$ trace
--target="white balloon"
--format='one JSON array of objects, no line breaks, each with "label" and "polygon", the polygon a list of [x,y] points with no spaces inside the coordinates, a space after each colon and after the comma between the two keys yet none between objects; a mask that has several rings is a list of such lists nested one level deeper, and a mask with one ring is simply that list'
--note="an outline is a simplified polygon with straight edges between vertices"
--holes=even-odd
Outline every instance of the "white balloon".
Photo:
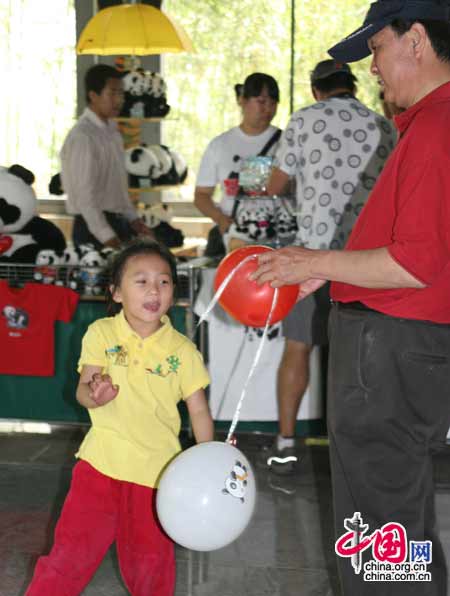
[{"label": "white balloon", "polygon": [[219,549],[233,542],[246,528],[254,511],[256,496],[255,476],[246,456],[234,446],[223,442],[201,443],[182,452],[171,461],[163,473],[159,483],[156,504],[159,520],[166,533],[177,543],[192,550],[207,551]]}]

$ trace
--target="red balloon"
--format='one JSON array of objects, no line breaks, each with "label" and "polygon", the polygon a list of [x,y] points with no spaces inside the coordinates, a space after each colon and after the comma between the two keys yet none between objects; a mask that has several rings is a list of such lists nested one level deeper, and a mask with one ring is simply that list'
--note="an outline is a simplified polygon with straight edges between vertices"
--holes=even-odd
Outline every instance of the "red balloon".
[{"label": "red balloon", "polygon": [[[236,320],[250,327],[265,327],[270,312],[275,290],[267,283],[260,285],[248,278],[258,268],[258,260],[254,258],[247,261],[234,273],[220,297],[219,302],[226,312]],[[256,255],[273,249],[269,247],[256,245],[252,245],[236,249],[227,255],[219,264],[214,281],[214,289],[216,292],[224,280],[246,257]],[[278,299],[271,318],[270,324],[278,322],[286,316],[296,302],[299,290],[299,285],[282,286],[278,290]]]}]

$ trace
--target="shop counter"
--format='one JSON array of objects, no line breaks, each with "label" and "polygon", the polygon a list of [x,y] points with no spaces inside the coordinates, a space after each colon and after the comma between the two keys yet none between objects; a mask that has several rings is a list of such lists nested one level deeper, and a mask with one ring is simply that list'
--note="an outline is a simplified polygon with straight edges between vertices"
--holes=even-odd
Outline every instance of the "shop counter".
[{"label": "shop counter", "polygon": [[[76,402],[75,394],[78,383],[77,363],[80,355],[82,339],[89,325],[97,319],[106,316],[106,306],[104,301],[80,301],[71,323],[55,322],[55,376],[48,377],[0,375],[0,418],[27,419],[52,422],[62,422],[85,423],[89,421],[88,411]],[[180,331],[185,333],[185,308],[176,305],[169,313],[173,324]]]}]

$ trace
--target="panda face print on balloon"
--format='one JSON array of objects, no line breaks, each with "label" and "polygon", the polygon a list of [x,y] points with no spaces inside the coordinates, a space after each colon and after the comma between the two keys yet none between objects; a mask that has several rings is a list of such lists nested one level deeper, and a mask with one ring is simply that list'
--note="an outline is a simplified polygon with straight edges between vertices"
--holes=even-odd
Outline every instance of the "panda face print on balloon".
[{"label": "panda face print on balloon", "polygon": [[243,502],[245,501],[245,497],[248,480],[248,474],[247,467],[239,461],[236,461],[230,474],[225,481],[225,487],[222,491],[223,493],[239,499]]}]

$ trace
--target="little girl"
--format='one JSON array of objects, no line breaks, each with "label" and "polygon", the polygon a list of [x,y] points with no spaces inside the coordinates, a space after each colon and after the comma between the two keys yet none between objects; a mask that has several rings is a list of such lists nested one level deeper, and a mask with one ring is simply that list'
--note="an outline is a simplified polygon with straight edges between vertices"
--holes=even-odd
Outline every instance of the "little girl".
[{"label": "little girl", "polygon": [[173,544],[159,526],[155,512],[156,487],[163,468],[180,450],[179,440],[180,422],[177,404],[182,398],[186,402],[196,442],[213,441],[213,424],[203,389],[210,381],[201,356],[191,341],[173,328],[166,314],[173,302],[176,279],[176,264],[170,252],[156,243],[139,241],[131,245],[118,254],[113,264],[109,305],[120,311],[114,316],[95,321],[84,335],[79,363],[80,378],[76,396],[78,401],[89,410],[92,425],[76,455],[79,459],[73,470],[71,486],[55,531],[54,545],[49,555],[39,559],[26,596],[74,596],[80,594],[95,573],[110,545],[115,541],[122,575],[128,589],[133,596],[168,596],[174,593],[175,565]]}]

